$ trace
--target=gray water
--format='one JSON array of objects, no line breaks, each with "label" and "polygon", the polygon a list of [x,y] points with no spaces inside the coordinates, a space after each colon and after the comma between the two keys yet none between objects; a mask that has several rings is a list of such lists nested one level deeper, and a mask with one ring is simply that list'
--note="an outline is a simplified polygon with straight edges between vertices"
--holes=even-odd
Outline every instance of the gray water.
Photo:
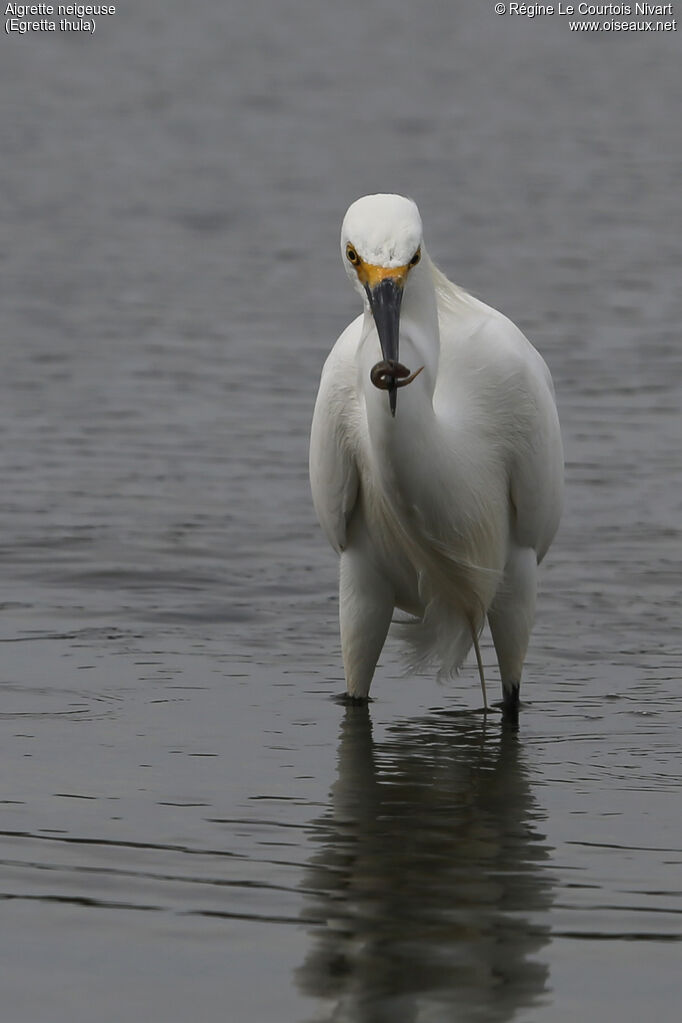
[{"label": "gray water", "polygon": [[[573,35],[562,18],[496,17],[488,3],[382,0],[346,3],[146,0],[98,22],[95,36],[3,36],[0,53],[2,119],[0,497],[1,592],[0,961],[3,1023],[283,1021],[677,1021],[682,960],[681,652],[679,639],[681,230],[680,33]],[[313,517],[307,482],[307,436],[321,362],[357,305],[340,266],[337,235],[345,208],[357,195],[378,190],[407,192],[419,201],[431,254],[455,280],[512,317],[542,351],[555,378],[567,456],[567,511],[544,571],[518,735],[483,717],[474,666],[452,685],[402,675],[400,646],[388,643],[367,711],[334,703],[343,686],[336,618],[336,563]],[[483,650],[492,689],[497,683],[490,644]]]}]

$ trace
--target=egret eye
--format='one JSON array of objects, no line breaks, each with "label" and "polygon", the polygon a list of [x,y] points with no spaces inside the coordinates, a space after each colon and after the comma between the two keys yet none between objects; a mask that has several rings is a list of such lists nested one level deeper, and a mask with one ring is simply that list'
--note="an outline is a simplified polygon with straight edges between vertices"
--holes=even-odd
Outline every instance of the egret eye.
[{"label": "egret eye", "polygon": [[346,251],[347,257],[351,264],[357,267],[361,264],[361,259],[356,251],[352,246],[348,245]]},{"label": "egret eye", "polygon": [[421,256],[421,251],[419,247],[409,262],[408,266],[412,267],[419,263]]}]

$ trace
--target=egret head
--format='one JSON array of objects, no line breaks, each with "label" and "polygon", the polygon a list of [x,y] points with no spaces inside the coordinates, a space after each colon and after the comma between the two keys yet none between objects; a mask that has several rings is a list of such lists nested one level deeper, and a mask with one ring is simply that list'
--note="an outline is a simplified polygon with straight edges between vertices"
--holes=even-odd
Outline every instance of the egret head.
[{"label": "egret head", "polygon": [[342,255],[349,278],[360,293],[366,295],[375,323],[384,359],[372,368],[371,381],[378,388],[388,390],[391,413],[395,416],[397,388],[409,383],[417,376],[399,363],[399,320],[402,297],[410,272],[421,261],[422,223],[416,204],[410,199],[394,194],[379,194],[361,197],[349,207],[343,222],[341,236]]}]

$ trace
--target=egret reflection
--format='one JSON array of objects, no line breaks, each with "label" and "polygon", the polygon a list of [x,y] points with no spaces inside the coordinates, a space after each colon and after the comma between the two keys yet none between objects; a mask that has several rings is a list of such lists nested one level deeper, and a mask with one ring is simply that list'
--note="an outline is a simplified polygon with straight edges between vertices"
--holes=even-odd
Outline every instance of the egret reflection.
[{"label": "egret reflection", "polygon": [[303,993],[332,1002],[325,1019],[361,1023],[451,1019],[497,1021],[511,1020],[518,1010],[540,1003],[548,987],[548,968],[537,955],[550,939],[545,915],[552,899],[552,882],[546,866],[549,853],[541,832],[515,731],[489,729],[477,718],[442,714],[393,726],[387,740],[375,744],[368,708],[348,706],[342,723],[338,755],[338,778],[332,789],[329,810],[313,825],[320,847],[305,872],[305,918],[318,921],[310,926],[311,948],[296,977]]}]

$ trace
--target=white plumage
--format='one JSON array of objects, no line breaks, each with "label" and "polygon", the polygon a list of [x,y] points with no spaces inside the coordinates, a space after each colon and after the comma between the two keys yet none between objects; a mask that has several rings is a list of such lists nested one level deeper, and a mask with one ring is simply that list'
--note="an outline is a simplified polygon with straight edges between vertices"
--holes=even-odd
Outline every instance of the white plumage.
[{"label": "white plumage", "polygon": [[365,700],[396,606],[413,617],[405,629],[417,666],[433,663],[444,673],[456,673],[488,618],[500,668],[505,713],[517,716],[521,673],[534,617],[537,567],[557,530],[562,504],[563,455],[552,381],[543,359],[510,320],[449,282],[431,262],[422,242],[422,225],[415,203],[399,195],[379,195],[362,197],[349,208],[343,223],[341,242],[344,265],[364,304],[364,312],[343,331],[324,365],[314,413],[310,446],[310,475],[314,505],[325,534],[340,556],[340,625],[348,696]]}]

